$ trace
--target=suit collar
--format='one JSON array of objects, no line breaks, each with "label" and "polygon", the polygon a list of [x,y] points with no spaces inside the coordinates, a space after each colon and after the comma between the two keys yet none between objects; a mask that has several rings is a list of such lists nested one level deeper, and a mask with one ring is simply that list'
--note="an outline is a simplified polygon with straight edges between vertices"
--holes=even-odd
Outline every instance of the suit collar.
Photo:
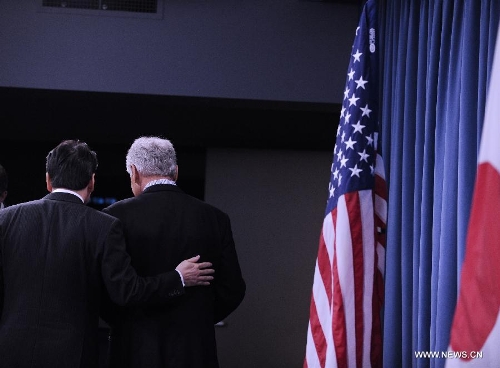
[{"label": "suit collar", "polygon": [[43,199],[53,200],[69,202],[83,204],[83,203],[79,197],[71,193],[63,192],[54,192],[47,194]]},{"label": "suit collar", "polygon": [[182,191],[178,186],[169,184],[156,184],[146,188],[143,192],[144,193],[149,193],[163,191],[169,191],[182,192]]}]

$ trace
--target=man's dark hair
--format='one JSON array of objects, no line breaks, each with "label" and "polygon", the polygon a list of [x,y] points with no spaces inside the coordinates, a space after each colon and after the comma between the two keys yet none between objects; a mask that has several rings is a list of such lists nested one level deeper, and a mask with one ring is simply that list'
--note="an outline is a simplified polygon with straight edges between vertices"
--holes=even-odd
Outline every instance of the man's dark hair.
[{"label": "man's dark hair", "polygon": [[64,188],[72,190],[80,190],[85,188],[91,180],[92,176],[97,170],[98,162],[96,153],[90,149],[86,143],[78,140],[65,140],[49,152],[46,158],[46,171],[50,177],[53,188]]},{"label": "man's dark hair", "polygon": [[1,164],[0,166],[0,194],[7,190],[8,188],[8,177],[7,173],[5,169]]}]

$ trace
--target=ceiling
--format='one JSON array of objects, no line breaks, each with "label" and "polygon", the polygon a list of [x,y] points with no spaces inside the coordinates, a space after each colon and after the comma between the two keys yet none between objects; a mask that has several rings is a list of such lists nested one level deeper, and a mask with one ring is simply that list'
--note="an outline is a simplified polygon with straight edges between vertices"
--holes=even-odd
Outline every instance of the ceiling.
[{"label": "ceiling", "polygon": [[6,88],[0,88],[0,99],[4,106],[0,112],[0,118],[3,123],[0,140],[45,141],[52,142],[74,137],[95,142],[118,143],[129,144],[137,135],[158,134],[168,137],[183,147],[220,147],[300,149],[327,150],[332,149],[341,105],[316,103],[224,99],[91,92]]}]

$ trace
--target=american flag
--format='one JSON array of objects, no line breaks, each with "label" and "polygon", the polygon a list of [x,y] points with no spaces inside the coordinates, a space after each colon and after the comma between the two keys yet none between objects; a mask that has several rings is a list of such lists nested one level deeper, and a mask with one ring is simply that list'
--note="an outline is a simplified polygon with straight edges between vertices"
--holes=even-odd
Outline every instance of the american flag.
[{"label": "american flag", "polygon": [[459,294],[451,331],[450,344],[445,367],[500,367],[500,227],[499,223],[500,213],[500,149],[498,143],[500,135],[500,72],[500,27],[497,34],[495,52],[486,105],[484,122],[481,138],[476,179],[466,242],[466,251],[461,273]]},{"label": "american flag", "polygon": [[364,5],[352,49],[333,157],[326,209],[321,233],[313,283],[304,367],[312,368],[327,367],[382,367],[381,309],[383,302],[383,285],[385,254],[385,235],[387,204],[387,192],[383,162],[378,150],[378,120],[377,97],[378,93],[377,76],[378,72],[376,46],[376,0],[368,0]]}]

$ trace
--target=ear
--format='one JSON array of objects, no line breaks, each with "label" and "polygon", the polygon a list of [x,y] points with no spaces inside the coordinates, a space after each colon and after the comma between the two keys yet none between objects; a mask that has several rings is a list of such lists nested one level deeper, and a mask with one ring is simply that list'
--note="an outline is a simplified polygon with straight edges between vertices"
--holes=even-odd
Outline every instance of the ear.
[{"label": "ear", "polygon": [[92,177],[87,187],[87,189],[89,193],[89,194],[93,192],[94,191],[95,183],[95,174],[96,173],[92,174]]},{"label": "ear", "polygon": [[52,192],[53,190],[53,189],[52,185],[51,180],[48,173],[46,173],[46,187],[49,192]]},{"label": "ear", "polygon": [[179,173],[178,165],[176,165],[176,170],[175,175],[173,179],[175,181],[179,180],[178,179],[178,171]]},{"label": "ear", "polygon": [[131,182],[139,187],[141,187],[141,176],[137,169],[135,165],[132,164],[131,167]]},{"label": "ear", "polygon": [[6,199],[8,193],[9,192],[5,191],[4,192],[0,194],[0,203],[4,202],[5,198]]}]

